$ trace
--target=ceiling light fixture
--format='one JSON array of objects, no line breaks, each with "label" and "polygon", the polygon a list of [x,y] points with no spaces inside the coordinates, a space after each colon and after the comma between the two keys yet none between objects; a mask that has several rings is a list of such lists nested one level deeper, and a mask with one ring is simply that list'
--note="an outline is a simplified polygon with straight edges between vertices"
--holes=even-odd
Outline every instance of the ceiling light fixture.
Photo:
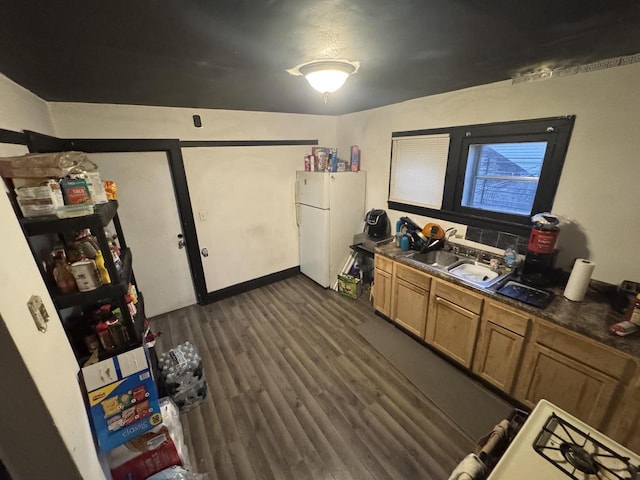
[{"label": "ceiling light fixture", "polygon": [[304,76],[312,87],[323,95],[324,102],[328,103],[328,94],[337,91],[345,83],[349,76],[357,72],[359,68],[359,62],[352,62],[345,60],[316,60],[302,64],[287,71],[288,73],[298,76]]}]

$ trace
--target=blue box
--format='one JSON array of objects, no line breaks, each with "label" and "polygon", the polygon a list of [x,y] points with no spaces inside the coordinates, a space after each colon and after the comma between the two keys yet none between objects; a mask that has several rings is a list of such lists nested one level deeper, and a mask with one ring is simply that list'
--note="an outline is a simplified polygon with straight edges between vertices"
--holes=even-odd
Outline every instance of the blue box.
[{"label": "blue box", "polygon": [[162,422],[157,391],[153,377],[147,348],[143,346],[83,368],[82,373],[88,397],[90,418],[99,449],[106,452],[150,430]]}]

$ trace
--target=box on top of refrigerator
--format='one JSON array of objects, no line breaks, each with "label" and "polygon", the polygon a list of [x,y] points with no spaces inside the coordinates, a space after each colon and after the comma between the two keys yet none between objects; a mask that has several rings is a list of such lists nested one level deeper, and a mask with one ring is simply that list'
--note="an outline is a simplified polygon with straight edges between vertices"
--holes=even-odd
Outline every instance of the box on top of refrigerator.
[{"label": "box on top of refrigerator", "polygon": [[150,430],[162,422],[157,391],[153,378],[147,348],[143,346],[83,368],[82,373],[88,397],[91,422],[100,450],[108,451]]}]

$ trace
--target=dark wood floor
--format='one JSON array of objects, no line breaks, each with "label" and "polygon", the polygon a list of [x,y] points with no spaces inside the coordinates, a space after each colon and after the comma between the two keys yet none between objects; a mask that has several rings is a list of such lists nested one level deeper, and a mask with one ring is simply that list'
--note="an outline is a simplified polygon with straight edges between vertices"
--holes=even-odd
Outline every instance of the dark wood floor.
[{"label": "dark wood floor", "polygon": [[151,323],[153,330],[162,332],[157,344],[159,353],[187,340],[195,345],[203,359],[209,390],[207,401],[181,417],[194,469],[208,473],[210,479],[311,479],[334,480],[361,479],[447,479],[455,466],[472,448],[472,442],[430,401],[358,334],[355,327],[374,316],[372,307],[365,301],[354,301],[329,290],[324,290],[301,275],[202,307],[193,306],[154,318]]}]

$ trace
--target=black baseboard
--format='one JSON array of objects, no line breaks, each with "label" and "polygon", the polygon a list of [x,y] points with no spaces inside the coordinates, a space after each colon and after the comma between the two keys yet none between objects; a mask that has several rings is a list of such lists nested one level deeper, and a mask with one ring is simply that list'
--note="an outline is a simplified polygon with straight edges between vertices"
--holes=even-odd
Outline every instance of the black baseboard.
[{"label": "black baseboard", "polygon": [[300,273],[300,267],[297,266],[271,274],[212,292],[208,292],[205,298],[200,304],[204,305],[210,303],[261,287],[296,275]]}]

